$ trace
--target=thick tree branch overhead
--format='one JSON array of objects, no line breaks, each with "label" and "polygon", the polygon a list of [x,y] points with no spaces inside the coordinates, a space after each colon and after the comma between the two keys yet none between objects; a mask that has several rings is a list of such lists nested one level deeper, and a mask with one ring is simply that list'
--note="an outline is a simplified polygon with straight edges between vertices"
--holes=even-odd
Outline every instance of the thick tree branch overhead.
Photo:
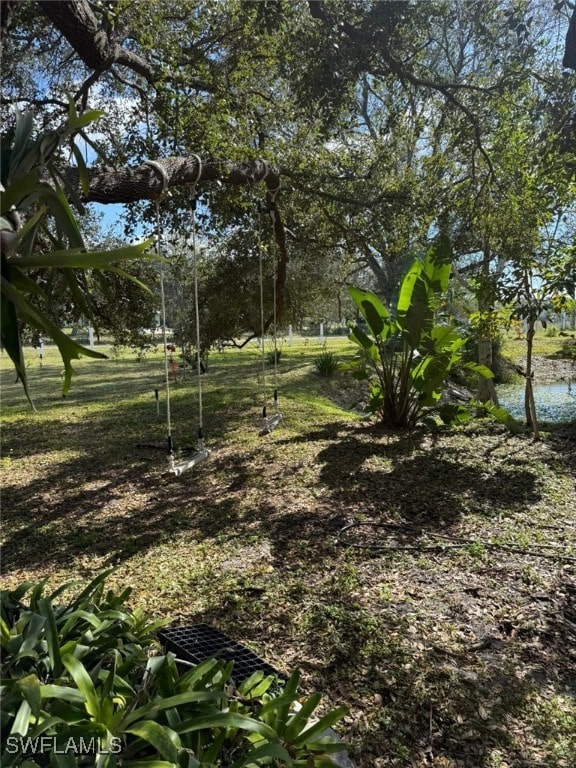
[{"label": "thick tree branch overhead", "polygon": [[[235,164],[225,161],[220,162],[212,160],[203,161],[199,174],[198,158],[194,155],[184,157],[170,157],[157,159],[153,162],[165,170],[167,181],[167,188],[187,186],[196,183],[200,185],[216,181],[233,185],[246,185],[264,181],[267,187],[269,202],[273,201],[280,185],[280,173],[264,161],[256,160],[243,164]],[[108,167],[94,167],[87,169],[89,184],[88,192],[82,195],[82,200],[87,203],[92,202],[104,204],[131,203],[141,200],[154,200],[163,193],[163,183],[160,174],[147,163],[138,166],[115,169]],[[70,166],[64,173],[67,182],[79,192],[80,186],[78,169]]]},{"label": "thick tree branch overhead", "polygon": [[151,84],[155,81],[157,74],[155,69],[150,63],[131,51],[125,49],[112,39],[108,31],[99,26],[98,21],[86,0],[38,0],[38,4],[51,22],[64,36],[85,64],[96,72],[101,73],[116,64],[124,66],[142,77]]}]

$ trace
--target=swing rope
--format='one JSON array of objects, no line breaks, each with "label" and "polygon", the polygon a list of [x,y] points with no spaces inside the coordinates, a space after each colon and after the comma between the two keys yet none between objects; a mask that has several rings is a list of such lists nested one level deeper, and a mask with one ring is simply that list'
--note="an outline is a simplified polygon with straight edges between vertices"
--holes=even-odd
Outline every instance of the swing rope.
[{"label": "swing rope", "polygon": [[[162,331],[162,336],[164,351],[164,368],[166,395],[167,433],[167,458],[170,471],[174,471],[174,443],[172,438],[169,364],[167,342],[166,307],[164,276],[165,263],[161,263],[160,270],[160,284]],[[150,159],[144,163],[150,166],[160,175],[162,183],[162,190],[156,201],[156,251],[158,256],[162,257],[162,232],[160,212],[160,202],[167,194],[167,189],[169,181],[166,171],[161,164]]]},{"label": "swing rope", "polygon": [[197,178],[190,186],[191,195],[190,204],[190,215],[192,235],[192,256],[196,333],[196,351],[198,394],[198,451],[204,451],[203,412],[202,385],[202,369],[200,353],[201,338],[200,329],[199,295],[198,284],[198,274],[196,232],[196,210],[198,197],[196,187],[201,177],[202,171],[202,163],[201,158],[197,155],[191,155],[197,159],[198,167]]},{"label": "swing rope", "polygon": [[[195,214],[197,199],[196,188],[202,173],[202,161],[198,155],[192,154],[198,165],[197,177],[191,185],[191,200],[190,204],[192,235],[192,249],[196,322],[197,364],[199,403],[199,419],[198,444],[194,456],[176,465],[174,457],[174,447],[171,424],[169,373],[166,326],[166,305],[164,284],[163,265],[160,274],[162,325],[164,349],[164,362],[167,398],[167,427],[168,431],[167,446],[167,451],[169,470],[174,475],[179,476],[189,469],[208,458],[210,452],[204,448],[202,396],[200,350],[200,336],[198,292],[197,258],[196,235],[196,218]],[[146,163],[158,171],[162,179],[162,192],[156,203],[158,244],[157,253],[161,256],[161,238],[160,199],[166,192],[169,180],[165,169],[155,161],[146,161]]]},{"label": "swing rope", "polygon": [[[273,416],[268,417],[267,400],[266,367],[266,356],[264,343],[265,331],[264,286],[264,255],[262,225],[259,218],[257,234],[259,255],[260,303],[261,325],[262,373],[263,398],[262,425],[259,434],[262,436],[268,434],[283,420],[278,407],[278,373],[277,369],[278,361],[277,334],[277,274],[275,240],[275,218],[276,198],[280,189],[279,185],[275,190],[270,192],[270,201],[268,211],[271,215],[272,227],[273,289],[273,312],[272,323],[273,345],[273,392],[274,412]],[[269,172],[269,167],[267,163],[262,180],[265,181]],[[264,209],[260,207],[260,212]]]},{"label": "swing rope", "polygon": [[273,326],[272,330],[273,334],[273,352],[274,362],[273,367],[274,403],[275,413],[278,413],[278,367],[277,326],[277,261],[275,231],[275,220],[276,198],[280,190],[279,185],[276,189],[270,192],[271,200],[269,209],[272,225],[272,246],[271,251],[273,266]]}]

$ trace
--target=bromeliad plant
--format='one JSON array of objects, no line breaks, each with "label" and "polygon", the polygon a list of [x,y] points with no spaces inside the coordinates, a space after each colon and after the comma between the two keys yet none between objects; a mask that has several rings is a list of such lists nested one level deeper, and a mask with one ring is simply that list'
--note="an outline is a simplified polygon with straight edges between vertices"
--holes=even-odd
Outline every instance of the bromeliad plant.
[{"label": "bromeliad plant", "polygon": [[129,589],[119,594],[104,590],[105,571],[68,603],[61,603],[67,585],[45,597],[45,584],[25,584],[13,591],[1,593],[1,757],[4,768],[27,768],[96,766],[100,768],[254,768],[258,766],[335,768],[328,755],[344,747],[324,733],[346,713],[341,707],[315,721],[311,719],[320,701],[317,693],[300,703],[297,673],[281,688],[275,677],[256,672],[236,689],[232,684],[233,664],[211,659],[182,671],[173,654],[155,655],[155,631],[167,622],[150,622],[143,614],[126,609]]},{"label": "bromeliad plant", "polygon": [[27,381],[20,333],[23,322],[30,325],[58,346],[64,365],[64,395],[69,391],[72,373],[71,361],[81,355],[102,359],[102,354],[79,345],[64,333],[51,318],[47,295],[43,285],[49,276],[59,274],[77,312],[93,320],[92,300],[86,276],[90,270],[97,282],[103,269],[132,280],[145,290],[146,286],[118,267],[118,263],[127,260],[158,257],[145,253],[150,241],[109,251],[88,251],[79,228],[72,205],[81,213],[83,209],[78,192],[66,184],[66,178],[58,173],[58,161],[61,150],[68,144],[75,157],[82,192],[88,192],[88,173],[80,151],[74,140],[81,131],[104,113],[92,111],[79,115],[71,100],[67,121],[60,129],[35,133],[32,113],[17,113],[14,131],[3,137],[0,169],[2,197],[0,206],[1,264],[1,346],[7,351],[28,397]]},{"label": "bromeliad plant", "polygon": [[366,323],[366,330],[356,324],[349,337],[359,348],[354,360],[342,366],[357,378],[369,381],[369,399],[367,410],[378,417],[386,425],[397,428],[412,428],[423,417],[436,412],[444,423],[462,422],[471,418],[472,410],[464,405],[440,402],[449,376],[458,368],[465,368],[486,377],[493,377],[489,369],[474,362],[462,362],[462,350],[465,340],[454,326],[436,323],[436,314],[448,286],[451,270],[451,249],[447,239],[441,238],[420,258],[416,258],[402,279],[396,306],[391,313],[374,293],[354,287],[350,289],[351,296]]}]

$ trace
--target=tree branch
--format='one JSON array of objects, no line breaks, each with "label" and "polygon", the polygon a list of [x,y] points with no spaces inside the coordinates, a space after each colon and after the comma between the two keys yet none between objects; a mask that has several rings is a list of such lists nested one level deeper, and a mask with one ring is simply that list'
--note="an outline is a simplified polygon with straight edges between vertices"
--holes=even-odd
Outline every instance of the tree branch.
[{"label": "tree branch", "polygon": [[[276,266],[277,274],[276,310],[278,317],[282,316],[285,304],[285,290],[289,257],[286,240],[286,232],[277,199],[280,188],[280,172],[264,161],[256,160],[243,164],[210,160],[202,161],[200,169],[197,156],[171,157],[154,160],[165,170],[168,188],[218,181],[232,185],[251,185],[263,181],[267,189],[267,202],[272,221],[277,260]],[[104,204],[131,203],[141,200],[155,200],[165,192],[162,176],[153,166],[143,164],[136,167],[120,168],[88,168],[89,187],[86,194],[80,195],[83,202],[96,202]],[[81,187],[77,167],[68,167],[62,174],[68,184],[79,192]]]},{"label": "tree branch", "polygon": [[143,77],[148,83],[153,84],[157,78],[156,70],[146,61],[136,54],[123,48],[111,39],[107,31],[99,27],[97,19],[86,0],[38,0],[38,4],[44,13],[52,23],[65,37],[85,64],[96,72],[101,73],[115,64],[122,65]]}]

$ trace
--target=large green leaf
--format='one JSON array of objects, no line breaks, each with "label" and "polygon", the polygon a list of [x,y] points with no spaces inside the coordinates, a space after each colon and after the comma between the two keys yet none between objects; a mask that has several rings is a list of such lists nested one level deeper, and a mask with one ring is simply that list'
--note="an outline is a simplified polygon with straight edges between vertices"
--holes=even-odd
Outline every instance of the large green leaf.
[{"label": "large green leaf", "polygon": [[[1,322],[0,329],[2,348],[6,350],[14,366],[18,377],[22,383],[26,397],[31,402],[28,389],[25,365],[16,305],[9,295],[4,295],[0,304],[0,318]],[[4,254],[1,254],[1,285],[10,285],[10,268]],[[14,288],[14,296],[22,295]]]},{"label": "large green leaf", "polygon": [[46,619],[45,634],[51,666],[52,675],[56,678],[61,674],[62,668],[62,662],[59,643],[59,636],[52,604],[48,599],[42,598],[37,601],[37,606],[39,611]]},{"label": "large green leaf", "polygon": [[494,374],[486,365],[478,364],[473,362],[469,362],[462,365],[464,369],[470,370],[476,373],[484,378],[490,379],[494,378]]},{"label": "large green leaf", "polygon": [[47,685],[42,685],[40,691],[42,699],[56,699],[76,705],[83,706],[85,702],[85,697],[78,689],[67,686],[54,684],[45,684]]},{"label": "large green leaf", "polygon": [[137,736],[150,744],[159,752],[160,756],[173,763],[177,763],[178,759],[178,750],[181,745],[179,737],[177,733],[166,726],[161,725],[151,720],[146,720],[134,724],[124,730]]},{"label": "large green leaf", "polygon": [[[293,764],[292,758],[284,746],[277,744],[265,744],[251,750],[248,754],[238,759],[232,766],[232,768],[244,768],[247,766],[252,766],[266,764],[270,764],[274,765],[278,763],[270,763],[271,759],[282,761],[281,765],[289,766]],[[259,763],[260,760],[265,760],[265,763]]]},{"label": "large green leaf", "polygon": [[196,702],[201,702],[211,701],[217,704],[221,704],[226,698],[222,692],[216,691],[188,691],[147,703],[147,704],[134,710],[125,718],[124,723],[128,724],[145,717],[154,717],[160,712],[168,709],[177,708],[185,704]]},{"label": "large green leaf", "polygon": [[371,348],[375,346],[373,341],[359,326],[355,326],[352,330],[349,339],[353,341],[366,350],[370,350]]},{"label": "large green leaf", "polygon": [[153,243],[151,238],[138,244],[126,246],[108,251],[87,251],[81,248],[77,248],[53,251],[45,253],[36,253],[17,261],[19,267],[34,268],[45,267],[67,269],[101,269],[112,265],[116,262],[126,260],[143,259],[166,262],[166,259],[144,251]]},{"label": "large green leaf", "polygon": [[422,337],[432,329],[434,316],[433,298],[441,296],[447,288],[451,270],[451,264],[445,260],[451,255],[449,241],[442,239],[428,249],[424,257],[417,258],[406,273],[402,281],[397,304],[397,321],[404,333],[407,341],[413,348],[417,348],[420,344]]},{"label": "large green leaf", "polygon": [[12,734],[18,734],[24,736],[27,734],[32,714],[32,710],[29,702],[25,699],[23,699],[20,704],[10,732]]},{"label": "large green leaf", "polygon": [[424,262],[420,259],[416,259],[406,273],[402,281],[397,304],[396,321],[402,330],[409,345],[415,349],[419,346],[422,335],[431,328],[432,320],[432,314],[426,282],[422,276],[424,271]]},{"label": "large green leaf", "polygon": [[6,298],[14,304],[19,315],[23,316],[28,322],[54,340],[60,352],[65,367],[64,374],[64,380],[62,392],[63,396],[67,394],[70,388],[73,370],[71,364],[71,360],[86,356],[98,359],[106,359],[106,355],[89,349],[78,344],[65,334],[50,320],[44,315],[40,314],[28,304],[22,295],[2,277],[2,292]]},{"label": "large green leaf", "polygon": [[26,629],[26,636],[17,654],[17,658],[22,658],[28,655],[32,654],[36,655],[37,647],[40,638],[46,623],[46,617],[38,614],[32,614]]},{"label": "large green leaf", "polygon": [[78,115],[74,101],[71,97],[69,101],[68,118],[65,133],[69,135],[77,132],[106,114],[103,110],[89,110]]},{"label": "large green leaf", "polygon": [[331,727],[348,714],[348,707],[341,706],[329,712],[312,725],[303,731],[293,740],[295,744],[306,744],[312,741],[318,736]]},{"label": "large green leaf", "polygon": [[432,290],[436,294],[444,294],[448,288],[452,267],[453,257],[453,252],[449,238],[445,236],[440,236],[428,249],[424,263],[425,265],[425,271]]},{"label": "large green leaf", "polygon": [[0,205],[0,214],[4,215],[10,211],[13,206],[17,207],[24,199],[33,193],[39,181],[39,169],[35,168],[27,173],[15,179],[6,189],[1,196]]},{"label": "large green leaf", "polygon": [[[349,288],[349,293],[354,302],[375,335],[379,335],[382,329],[376,331],[375,328],[382,326],[390,320],[389,313],[386,307],[377,295],[370,291],[365,291],[359,288],[353,286]],[[370,319],[372,317],[374,324],[374,328]]]},{"label": "large green leaf", "polygon": [[30,706],[31,712],[34,717],[37,718],[41,709],[41,701],[40,682],[36,674],[29,674],[17,681],[17,688],[21,691],[23,698],[27,701]]},{"label": "large green leaf", "polygon": [[72,677],[78,688],[84,697],[86,712],[96,719],[100,718],[100,701],[93,682],[84,665],[72,655],[67,654],[62,657],[62,663],[66,668]]},{"label": "large green leaf", "polygon": [[193,718],[185,721],[179,726],[177,730],[180,734],[216,728],[237,728],[258,734],[268,741],[274,743],[278,742],[279,738],[274,729],[267,725],[252,718],[240,714],[229,712],[222,712],[209,715],[205,715]]}]

